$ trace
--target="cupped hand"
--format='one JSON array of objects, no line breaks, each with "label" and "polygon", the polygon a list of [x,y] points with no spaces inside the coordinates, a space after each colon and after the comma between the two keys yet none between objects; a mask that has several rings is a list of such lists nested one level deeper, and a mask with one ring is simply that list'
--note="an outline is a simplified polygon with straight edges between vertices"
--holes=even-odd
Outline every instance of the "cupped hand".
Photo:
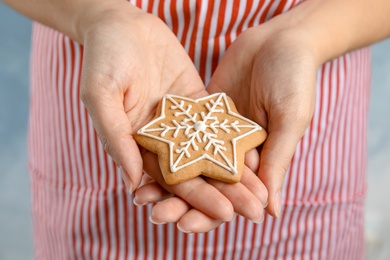
[{"label": "cupped hand", "polygon": [[207,95],[205,88],[191,60],[177,39],[169,29],[160,19],[144,12],[129,3],[122,1],[112,1],[111,5],[107,4],[107,8],[86,14],[89,23],[84,30],[84,55],[81,86],[81,97],[91,117],[97,133],[105,149],[118,166],[122,167],[125,173],[124,178],[130,190],[134,190],[139,184],[142,174],[142,158],[138,147],[132,136],[135,132],[154,117],[156,107],[159,101],[166,93],[170,93],[184,96],[197,97]]},{"label": "cupped hand", "polygon": [[260,163],[258,175],[268,190],[269,200],[267,211],[272,215],[278,217],[281,210],[281,193],[283,182],[297,144],[310,123],[314,109],[316,74],[318,66],[314,54],[307,45],[304,32],[292,29],[278,29],[278,18],[263,25],[249,29],[241,34],[231,45],[222,59],[213,75],[208,88],[210,93],[223,91],[230,95],[236,104],[239,112],[255,121],[267,130],[268,136],[260,151]]}]

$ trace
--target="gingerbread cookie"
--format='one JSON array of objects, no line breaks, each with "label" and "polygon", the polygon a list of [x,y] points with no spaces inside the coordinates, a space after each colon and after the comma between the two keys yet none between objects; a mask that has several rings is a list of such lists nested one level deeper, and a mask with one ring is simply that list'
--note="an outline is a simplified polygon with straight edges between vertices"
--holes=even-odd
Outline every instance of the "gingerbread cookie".
[{"label": "gingerbread cookie", "polygon": [[233,102],[225,93],[219,93],[195,100],[173,95],[165,95],[157,109],[157,117],[139,130],[135,136],[136,141],[145,148],[158,155],[160,167],[165,180],[169,184],[176,184],[195,177],[201,175],[231,183],[240,181],[244,165],[244,158],[246,152],[262,143],[266,137],[266,131],[252,121],[238,114]]}]

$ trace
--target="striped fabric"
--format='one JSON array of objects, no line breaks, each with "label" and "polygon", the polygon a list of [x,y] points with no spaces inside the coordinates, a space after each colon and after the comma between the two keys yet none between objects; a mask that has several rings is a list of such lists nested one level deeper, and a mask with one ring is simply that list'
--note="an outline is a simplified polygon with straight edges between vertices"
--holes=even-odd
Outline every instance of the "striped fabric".
[{"label": "striped fabric", "polygon": [[[134,206],[113,162],[103,149],[79,97],[79,86],[83,48],[62,34],[36,23],[33,28],[31,67],[31,104],[29,138],[29,166],[31,174],[32,196],[32,210],[36,259],[360,259],[364,258],[363,212],[365,188],[366,152],[366,127],[370,77],[370,53],[368,49],[353,52],[327,63],[318,70],[316,110],[312,123],[298,146],[286,179],[283,194],[283,212],[279,220],[267,216],[263,224],[254,224],[240,217],[206,234],[183,234],[172,224],[155,226],[148,221],[151,208]],[[293,0],[231,1],[172,0],[131,1],[145,10],[161,17],[178,37],[190,55],[205,82],[209,80],[219,60],[231,42],[245,29],[262,23],[274,16],[293,7],[297,2]]]}]

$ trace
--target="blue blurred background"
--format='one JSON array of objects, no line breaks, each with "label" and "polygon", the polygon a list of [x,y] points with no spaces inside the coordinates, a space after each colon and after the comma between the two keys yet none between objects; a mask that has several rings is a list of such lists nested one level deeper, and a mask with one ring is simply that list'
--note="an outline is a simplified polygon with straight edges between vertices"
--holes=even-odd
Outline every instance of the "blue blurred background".
[{"label": "blue blurred background", "polygon": [[[32,226],[30,216],[30,198],[29,181],[26,164],[26,133],[28,118],[28,110],[29,96],[28,89],[29,75],[28,71],[31,27],[31,22],[0,3],[0,259],[33,259]],[[390,58],[390,39],[377,44],[373,48],[373,85],[371,97],[369,135],[369,156],[368,177],[369,185],[366,215],[366,238],[368,251],[367,259],[390,259],[390,204],[388,200],[390,196]]]}]

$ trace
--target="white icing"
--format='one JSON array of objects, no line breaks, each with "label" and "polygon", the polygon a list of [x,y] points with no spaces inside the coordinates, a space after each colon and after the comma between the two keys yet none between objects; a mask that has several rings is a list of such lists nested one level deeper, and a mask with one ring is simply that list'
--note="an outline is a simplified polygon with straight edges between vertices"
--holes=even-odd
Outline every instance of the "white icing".
[{"label": "white icing", "polygon": [[[209,160],[235,174],[237,173],[237,150],[236,144],[238,140],[262,129],[259,125],[231,110],[225,93],[218,93],[210,96],[195,100],[172,95],[165,95],[162,101],[162,111],[160,116],[139,130],[138,134],[147,136],[169,144],[170,162],[171,172],[175,172],[196,162],[203,159]],[[233,162],[231,162],[224,152],[228,150],[223,140],[219,140],[217,134],[219,129],[227,133],[231,131],[241,132],[240,128],[248,128],[252,130],[239,135],[231,140],[233,148]],[[165,109],[167,98],[173,105],[169,108],[172,110],[179,110],[174,112],[175,117],[184,117],[181,122],[177,122],[175,118],[170,122],[174,125],[172,127],[161,122],[158,128],[150,128],[150,126],[165,118]],[[208,113],[200,112],[200,118],[198,118],[198,113],[190,113],[193,107],[190,103],[185,107],[185,100],[195,104],[208,99],[209,99],[205,104]],[[198,143],[205,143],[204,150],[205,152],[200,156],[181,165],[180,163],[184,156],[191,158],[191,148],[195,151],[199,150]],[[229,123],[229,119],[224,119],[223,123],[218,121],[218,115],[224,112],[224,105],[228,114],[237,118],[248,124],[239,124],[238,120]],[[169,140],[164,138],[171,131],[175,139],[182,130],[188,141],[178,143],[173,140]],[[207,151],[213,146],[212,152],[214,156],[219,154],[223,160],[222,162],[210,156]],[[173,152],[179,155],[175,162]],[[159,135],[152,134],[152,132],[159,132]],[[180,148],[173,149],[176,144]],[[179,99],[179,102],[174,99]]]},{"label": "white icing", "polygon": [[195,123],[194,126],[195,130],[198,131],[205,131],[207,126],[206,125],[203,121],[199,121]]}]

